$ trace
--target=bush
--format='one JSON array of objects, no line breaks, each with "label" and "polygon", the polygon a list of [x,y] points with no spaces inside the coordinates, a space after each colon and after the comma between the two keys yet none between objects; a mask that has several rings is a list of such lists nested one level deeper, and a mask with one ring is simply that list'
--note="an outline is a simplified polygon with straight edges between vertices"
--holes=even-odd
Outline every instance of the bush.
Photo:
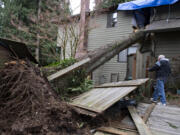
[{"label": "bush", "polygon": [[93,88],[93,81],[89,79],[86,78],[84,81],[84,82],[81,83],[80,86],[74,88],[72,87],[73,88],[69,88],[67,89],[71,92],[75,92],[82,93],[87,91]]},{"label": "bush", "polygon": [[[66,97],[70,97],[74,95],[82,93],[89,90],[93,87],[93,81],[89,79],[87,79],[87,75],[85,70],[81,69],[73,71],[71,74],[70,74],[62,78],[56,79],[53,81],[51,83],[54,88],[59,94],[63,99],[69,99]],[[69,59],[62,60],[59,62],[53,63],[45,67],[56,69],[54,70],[58,71],[67,67],[75,63],[76,61],[77,60],[73,58],[69,58]]]}]

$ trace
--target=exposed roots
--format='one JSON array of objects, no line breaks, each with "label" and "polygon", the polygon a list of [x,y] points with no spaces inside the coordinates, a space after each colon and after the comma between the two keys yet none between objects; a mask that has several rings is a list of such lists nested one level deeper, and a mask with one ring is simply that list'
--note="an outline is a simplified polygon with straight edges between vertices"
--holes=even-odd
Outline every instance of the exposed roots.
[{"label": "exposed roots", "polygon": [[41,76],[38,68],[36,68],[30,64],[23,64],[18,62],[15,64],[8,64],[5,68],[0,70],[0,113],[1,111],[0,120],[0,134],[4,133],[5,134],[48,134],[46,133],[55,134],[59,134],[63,135],[68,134],[84,134],[82,135],[89,134],[84,132],[84,130],[79,129],[76,120],[78,118],[69,106],[63,102],[61,102],[49,85],[47,81]]}]

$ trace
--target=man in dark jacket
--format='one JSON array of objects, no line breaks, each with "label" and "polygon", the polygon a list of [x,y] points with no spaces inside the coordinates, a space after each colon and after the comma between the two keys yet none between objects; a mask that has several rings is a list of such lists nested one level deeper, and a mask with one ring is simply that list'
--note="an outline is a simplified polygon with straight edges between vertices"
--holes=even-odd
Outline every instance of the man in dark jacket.
[{"label": "man in dark jacket", "polygon": [[169,60],[164,57],[166,56],[162,55],[159,55],[158,60],[154,66],[152,68],[148,69],[150,72],[155,71],[156,73],[156,86],[154,90],[153,97],[152,101],[157,102],[157,101],[160,96],[160,101],[162,102],[158,103],[158,104],[166,106],[166,98],[165,94],[164,85],[165,84],[167,80],[169,75],[170,75],[171,71],[170,64],[169,65]]}]

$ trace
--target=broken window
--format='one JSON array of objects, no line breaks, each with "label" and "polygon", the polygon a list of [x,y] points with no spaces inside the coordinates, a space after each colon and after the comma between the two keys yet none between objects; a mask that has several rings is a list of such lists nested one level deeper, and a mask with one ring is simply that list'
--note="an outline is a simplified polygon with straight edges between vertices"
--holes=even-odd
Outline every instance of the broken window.
[{"label": "broken window", "polygon": [[107,14],[107,28],[115,27],[117,23],[117,12],[113,12],[115,13],[111,13]]},{"label": "broken window", "polygon": [[118,54],[118,62],[127,62],[127,49],[126,49],[122,51]]}]

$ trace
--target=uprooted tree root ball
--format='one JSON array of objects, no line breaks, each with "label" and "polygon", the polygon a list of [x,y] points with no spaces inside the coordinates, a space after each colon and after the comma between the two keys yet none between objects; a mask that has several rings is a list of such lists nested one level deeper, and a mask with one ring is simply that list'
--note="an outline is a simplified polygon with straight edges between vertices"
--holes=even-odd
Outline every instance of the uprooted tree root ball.
[{"label": "uprooted tree root ball", "polygon": [[6,134],[4,135],[12,134],[16,135],[16,134],[20,135],[31,134],[38,134],[43,135],[47,134],[52,135],[84,135],[88,134],[86,129],[80,129],[77,122],[78,116],[67,104],[63,102],[58,98],[56,94],[51,88],[46,80],[41,76],[38,68],[36,68],[27,62],[28,63],[22,63],[18,62],[14,64],[9,64],[1,70],[0,68],[0,113],[1,111],[0,120],[0,134]]}]

